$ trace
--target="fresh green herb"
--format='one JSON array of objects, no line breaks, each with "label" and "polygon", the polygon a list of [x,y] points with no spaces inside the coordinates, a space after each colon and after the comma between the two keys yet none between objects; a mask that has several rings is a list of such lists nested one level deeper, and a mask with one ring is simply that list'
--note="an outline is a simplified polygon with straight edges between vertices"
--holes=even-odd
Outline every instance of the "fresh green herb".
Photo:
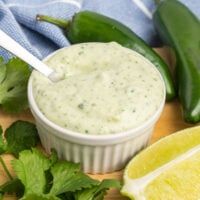
[{"label": "fresh green herb", "polygon": [[70,192],[69,192],[59,195],[59,198],[63,200],[75,200],[74,193]]},{"label": "fresh green herb", "polygon": [[39,139],[38,134],[36,127],[33,123],[28,122],[19,120],[19,121],[14,122],[10,127],[8,127],[4,134],[5,140],[4,142],[3,136],[3,132],[1,128],[0,129],[0,153],[11,153],[17,157],[20,151],[34,147],[39,143]]},{"label": "fresh green herb", "polygon": [[21,60],[17,58],[13,58],[8,61],[9,62],[5,64],[2,58],[0,58],[0,104],[5,111],[11,113],[17,113],[28,107],[27,98],[27,87],[28,79],[30,75],[31,71],[26,63]]},{"label": "fresh green herb", "polygon": [[[53,162],[41,152],[36,149],[22,151],[19,155],[19,159],[13,161],[13,167],[15,172],[17,176],[24,186],[24,194],[21,200],[38,200],[36,199],[45,200],[59,200],[63,199],[80,200],[101,200],[105,194],[106,190],[112,187],[119,188],[120,186],[119,182],[115,180],[105,180],[100,183],[100,182],[91,178],[85,174],[80,171],[80,166],[81,165],[66,161],[58,161],[55,163]],[[52,179],[46,178],[46,172],[50,173]],[[65,198],[67,194],[68,198]]]},{"label": "fresh green herb", "polygon": [[65,161],[59,161],[51,168],[51,172],[53,176],[53,185],[50,191],[50,194],[58,195],[67,192],[72,192],[83,189],[84,188],[89,188],[94,185],[97,185],[99,182],[90,178],[90,177],[86,175],[80,171],[80,165],[78,164],[73,163]]},{"label": "fresh green herb", "polygon": [[6,147],[3,140],[3,131],[1,125],[0,127],[0,154],[4,153],[6,148]]},{"label": "fresh green herb", "polygon": [[4,194],[7,193],[12,194],[16,194],[17,197],[21,197],[23,195],[24,191],[24,187],[19,179],[15,178],[16,179],[13,179],[7,182],[0,186],[0,200],[2,195],[2,198]]},{"label": "fresh green herb", "polygon": [[[16,156],[18,156],[19,152],[25,149],[29,149],[32,147],[36,146],[39,141],[39,139],[35,125],[29,122],[21,121],[15,121],[10,127],[6,129],[4,137],[3,136],[3,131],[1,127],[0,128],[0,154],[5,153],[11,153]],[[19,180],[15,180],[10,173],[4,161],[0,155],[0,163],[2,166],[6,174],[10,180],[6,183],[4,185],[0,186],[0,198],[1,200],[1,196],[5,193],[10,193],[14,192],[11,190],[14,190],[17,194],[18,195],[22,191],[17,189],[22,187]],[[14,189],[17,188],[16,190]]]},{"label": "fresh green herb", "polygon": [[55,149],[51,149],[51,154],[49,158],[51,163],[51,165],[54,165],[57,161],[58,163],[58,157],[57,153]]},{"label": "fresh green herb", "polygon": [[[26,150],[20,153],[19,159],[13,161],[13,166],[16,173],[19,178],[23,184],[25,188],[25,193],[23,199],[30,198],[33,194],[34,196],[57,199],[57,195],[67,192],[73,192],[77,190],[81,190],[83,188],[88,188],[94,185],[96,185],[99,183],[97,181],[90,178],[86,175],[80,172],[80,168],[79,164],[75,164],[70,162],[64,161],[59,161],[53,165],[48,158],[37,149],[33,149],[31,150]],[[46,191],[46,185],[48,184],[46,179],[45,172],[50,170],[53,178],[52,182],[52,186],[50,191]]]},{"label": "fresh green herb", "polygon": [[116,180],[105,180],[100,182],[91,178],[82,172],[81,173],[80,164],[78,164],[66,161],[60,161],[55,150],[54,149],[49,157],[44,153],[37,149],[32,147],[36,146],[38,139],[37,131],[35,125],[29,122],[21,121],[16,121],[5,131],[5,135],[3,139],[3,131],[0,126],[0,153],[8,152],[14,154],[17,158],[11,161],[16,177],[12,177],[12,176],[2,158],[0,156],[0,163],[3,167],[9,179],[7,182],[0,186],[0,200],[3,199],[4,194],[7,193],[11,194],[15,193],[20,200],[103,200],[106,190],[112,187],[116,188],[120,188],[120,183]]},{"label": "fresh green herb", "polygon": [[116,188],[120,189],[120,187],[121,187],[119,182],[115,180],[111,180],[107,179],[107,180],[105,179],[98,185],[91,188],[85,190],[79,191],[75,194],[75,200],[102,200],[106,192],[109,188]]},{"label": "fresh green herb", "polygon": [[15,173],[16,171],[17,176],[21,181],[25,188],[25,193],[23,198],[27,197],[28,195],[37,194],[42,196],[44,193],[46,184],[47,184],[45,175],[45,171],[46,171],[51,168],[51,163],[49,159],[45,156],[38,150],[37,149],[33,149],[31,150],[26,150],[22,151],[19,155],[19,159],[17,160],[13,160],[13,166]]}]

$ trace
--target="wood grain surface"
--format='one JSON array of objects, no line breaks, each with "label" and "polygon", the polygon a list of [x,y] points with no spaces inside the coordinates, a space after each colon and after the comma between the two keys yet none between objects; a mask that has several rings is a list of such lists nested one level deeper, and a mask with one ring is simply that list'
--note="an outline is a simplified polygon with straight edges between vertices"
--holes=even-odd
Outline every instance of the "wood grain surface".
[{"label": "wood grain surface", "polygon": [[[181,113],[181,109],[178,101],[174,100],[173,102],[167,103],[166,104],[163,111],[161,116],[155,127],[150,143],[152,143],[158,140],[163,137],[173,133],[174,132],[185,128],[191,126],[191,125],[184,123]],[[13,122],[20,119],[21,120],[25,120],[29,121],[34,122],[34,120],[29,110],[19,115],[11,115],[4,113],[1,109],[0,112],[0,123],[2,126],[4,130]],[[106,178],[114,178],[120,180],[122,180],[123,172],[123,170],[112,173],[101,175],[91,175],[91,176],[100,180]],[[126,198],[121,196],[119,192],[119,191],[114,190],[110,190],[105,198],[105,200],[124,200],[128,198]],[[164,58],[169,64],[170,66],[174,65],[170,55],[168,50],[164,49],[161,49],[157,50]],[[0,185],[4,183],[5,182],[7,178],[0,165]],[[10,161],[13,158],[9,155],[3,155],[3,159],[5,160],[11,170]],[[12,200],[16,199],[16,198],[12,196],[8,196],[3,199],[8,200]]]}]

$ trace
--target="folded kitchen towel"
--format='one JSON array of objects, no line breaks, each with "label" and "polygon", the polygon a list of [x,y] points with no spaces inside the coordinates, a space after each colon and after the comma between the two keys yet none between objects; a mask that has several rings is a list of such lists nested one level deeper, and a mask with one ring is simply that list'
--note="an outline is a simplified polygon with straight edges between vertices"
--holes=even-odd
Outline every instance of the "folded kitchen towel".
[{"label": "folded kitchen towel", "polygon": [[[97,12],[113,18],[123,23],[129,27],[147,42],[151,45],[155,45],[157,40],[158,40],[153,25],[151,17],[156,5],[154,4],[154,0],[0,0],[0,29],[8,34],[33,54],[41,59],[57,49],[70,45],[63,32],[61,29],[55,26],[44,22],[42,23],[35,20],[37,14],[43,14],[65,19],[69,19],[77,12],[81,10],[89,10]],[[200,0],[179,0],[186,5],[200,18]],[[11,56],[8,52],[0,48],[0,55],[7,59]]]}]

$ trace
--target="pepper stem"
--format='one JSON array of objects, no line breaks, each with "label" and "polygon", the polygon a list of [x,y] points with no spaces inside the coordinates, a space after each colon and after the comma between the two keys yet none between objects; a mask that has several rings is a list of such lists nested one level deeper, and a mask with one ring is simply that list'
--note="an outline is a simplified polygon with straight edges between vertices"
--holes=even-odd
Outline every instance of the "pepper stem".
[{"label": "pepper stem", "polygon": [[43,21],[51,23],[58,26],[63,29],[67,29],[70,23],[70,20],[58,19],[55,18],[50,16],[42,15],[37,15],[36,18],[37,21]]}]

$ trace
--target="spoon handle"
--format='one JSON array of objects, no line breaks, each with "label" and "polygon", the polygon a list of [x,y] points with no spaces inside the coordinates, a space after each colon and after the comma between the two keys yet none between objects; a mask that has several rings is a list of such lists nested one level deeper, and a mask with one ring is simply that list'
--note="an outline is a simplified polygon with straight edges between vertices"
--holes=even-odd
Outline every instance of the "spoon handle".
[{"label": "spoon handle", "polygon": [[31,66],[40,72],[47,77],[49,77],[53,72],[53,70],[46,65],[30,53],[18,43],[5,33],[4,32],[0,30],[0,46],[9,51],[10,52],[23,60]]}]

